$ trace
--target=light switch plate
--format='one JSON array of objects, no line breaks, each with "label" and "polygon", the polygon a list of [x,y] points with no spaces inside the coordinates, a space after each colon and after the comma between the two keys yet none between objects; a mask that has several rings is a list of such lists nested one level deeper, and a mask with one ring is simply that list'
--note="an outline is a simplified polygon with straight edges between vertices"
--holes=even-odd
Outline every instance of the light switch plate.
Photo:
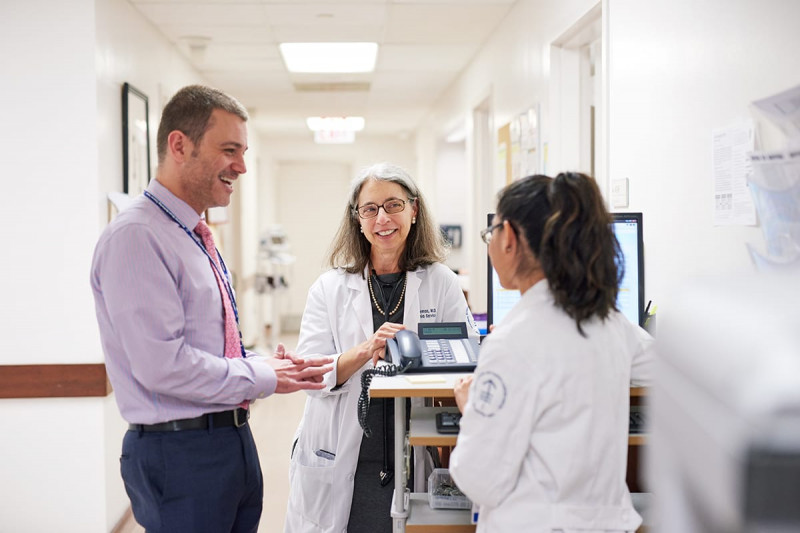
[{"label": "light switch plate", "polygon": [[611,185],[612,206],[616,208],[621,208],[628,207],[629,202],[628,197],[628,178],[623,178],[619,179],[613,179]]}]

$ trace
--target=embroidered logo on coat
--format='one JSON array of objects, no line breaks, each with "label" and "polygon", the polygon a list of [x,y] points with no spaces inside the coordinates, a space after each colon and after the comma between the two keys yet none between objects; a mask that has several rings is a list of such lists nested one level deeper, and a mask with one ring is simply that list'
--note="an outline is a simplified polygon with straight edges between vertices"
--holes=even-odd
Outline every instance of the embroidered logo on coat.
[{"label": "embroidered logo on coat", "polygon": [[483,416],[490,417],[494,416],[504,405],[506,397],[506,387],[501,377],[493,372],[483,372],[477,376],[471,388],[470,399],[476,411]]}]

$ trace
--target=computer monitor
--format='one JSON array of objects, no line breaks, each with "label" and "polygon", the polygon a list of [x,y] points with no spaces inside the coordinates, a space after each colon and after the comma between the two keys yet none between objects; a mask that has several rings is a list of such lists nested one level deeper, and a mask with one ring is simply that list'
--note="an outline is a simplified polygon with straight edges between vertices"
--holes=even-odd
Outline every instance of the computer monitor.
[{"label": "computer monitor", "polygon": [[[612,226],[622,252],[624,264],[624,276],[621,283],[616,306],[631,322],[644,326],[644,269],[642,213],[628,213],[612,213]],[[521,297],[519,291],[506,289],[501,286],[497,274],[488,258],[488,268],[487,327],[500,322]],[[491,225],[494,214],[490,213],[487,217],[487,226]]]}]

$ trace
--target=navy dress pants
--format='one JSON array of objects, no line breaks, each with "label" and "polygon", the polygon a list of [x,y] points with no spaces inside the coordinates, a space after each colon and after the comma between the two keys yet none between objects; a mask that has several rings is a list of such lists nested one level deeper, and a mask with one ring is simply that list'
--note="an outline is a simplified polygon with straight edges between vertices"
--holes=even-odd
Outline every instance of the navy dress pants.
[{"label": "navy dress pants", "polygon": [[143,432],[129,430],[122,441],[121,473],[136,521],[149,533],[256,533],[261,514],[263,498],[263,480],[255,444],[248,424],[238,427],[229,427],[171,432]]}]

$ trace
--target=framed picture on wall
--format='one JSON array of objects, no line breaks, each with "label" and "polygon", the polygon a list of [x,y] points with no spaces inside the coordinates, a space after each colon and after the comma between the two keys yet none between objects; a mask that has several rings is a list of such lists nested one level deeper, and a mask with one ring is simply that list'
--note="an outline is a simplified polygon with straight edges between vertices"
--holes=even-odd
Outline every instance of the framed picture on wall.
[{"label": "framed picture on wall", "polygon": [[123,161],[123,190],[131,197],[136,197],[145,190],[150,180],[149,110],[148,97],[143,93],[128,83],[124,83],[122,90]]},{"label": "framed picture on wall", "polygon": [[461,247],[462,243],[462,230],[461,225],[440,225],[440,228],[445,238],[453,249],[457,249]]}]

